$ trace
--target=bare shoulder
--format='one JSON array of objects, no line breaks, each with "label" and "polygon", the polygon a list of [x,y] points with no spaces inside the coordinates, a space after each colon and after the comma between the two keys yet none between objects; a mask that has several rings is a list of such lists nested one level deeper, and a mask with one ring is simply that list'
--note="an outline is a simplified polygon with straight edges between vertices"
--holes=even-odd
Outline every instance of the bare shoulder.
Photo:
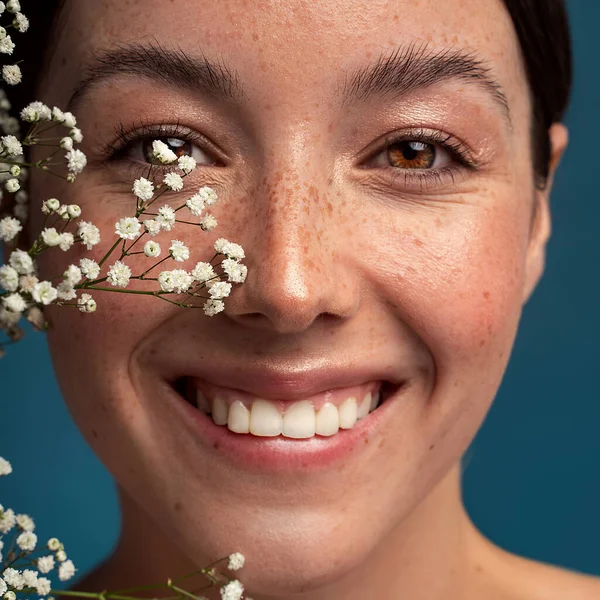
[{"label": "bare shoulder", "polygon": [[491,600],[600,600],[600,577],[586,574],[559,566],[531,559],[511,553],[494,544],[473,529],[474,550],[472,592],[468,597],[474,600],[484,598]]}]

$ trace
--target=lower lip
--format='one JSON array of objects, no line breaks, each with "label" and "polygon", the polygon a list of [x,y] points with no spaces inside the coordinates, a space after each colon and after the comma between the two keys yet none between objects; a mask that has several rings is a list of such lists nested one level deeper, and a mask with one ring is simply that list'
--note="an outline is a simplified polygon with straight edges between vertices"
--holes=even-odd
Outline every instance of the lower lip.
[{"label": "lower lip", "polygon": [[194,437],[200,439],[209,449],[245,470],[260,472],[326,469],[337,462],[342,461],[364,446],[379,428],[394,400],[403,393],[405,387],[403,384],[375,410],[359,421],[351,429],[343,430],[332,436],[317,436],[307,439],[294,439],[281,436],[273,437],[261,437],[248,434],[238,434],[230,431],[227,427],[216,425],[210,416],[195,408],[167,384],[168,389],[173,401],[174,409]]}]

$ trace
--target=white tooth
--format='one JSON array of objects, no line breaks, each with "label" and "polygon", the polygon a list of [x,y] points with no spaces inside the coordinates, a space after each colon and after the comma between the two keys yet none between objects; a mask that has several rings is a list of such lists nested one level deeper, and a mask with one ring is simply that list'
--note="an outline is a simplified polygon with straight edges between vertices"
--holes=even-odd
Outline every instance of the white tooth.
[{"label": "white tooth", "polygon": [[293,404],[286,412],[283,417],[283,436],[293,438],[309,438],[315,436],[316,424],[316,419],[314,407],[310,401],[301,401]]},{"label": "white tooth", "polygon": [[258,436],[277,436],[282,433],[283,427],[283,420],[281,415],[275,406],[270,402],[263,400],[255,400],[250,411],[250,422],[249,429],[252,434]]},{"label": "white tooth", "polygon": [[211,412],[210,405],[209,403],[201,391],[197,388],[196,395],[196,399],[197,407],[203,412],[207,414]]},{"label": "white tooth", "polygon": [[370,410],[371,404],[371,392],[367,392],[364,397],[357,410],[357,416],[358,420],[359,420],[367,416]]},{"label": "white tooth", "polygon": [[215,397],[212,404],[212,417],[215,424],[220,425],[226,425],[228,421],[228,415],[229,411],[227,405],[224,400],[219,397]]},{"label": "white tooth", "polygon": [[333,435],[339,431],[339,416],[337,407],[330,402],[326,402],[316,414],[316,433],[323,436],[328,436]]},{"label": "white tooth", "polygon": [[229,430],[238,433],[249,433],[249,422],[250,412],[241,401],[237,400],[232,403],[229,409],[229,412],[227,424]]},{"label": "white tooth", "polygon": [[340,428],[345,429],[349,429],[353,427],[357,420],[357,403],[355,397],[350,397],[342,402],[338,409],[339,415],[339,420]]},{"label": "white tooth", "polygon": [[371,403],[370,408],[370,412],[374,410],[377,407],[380,402],[381,396],[381,391],[378,391],[378,392],[372,395]]}]

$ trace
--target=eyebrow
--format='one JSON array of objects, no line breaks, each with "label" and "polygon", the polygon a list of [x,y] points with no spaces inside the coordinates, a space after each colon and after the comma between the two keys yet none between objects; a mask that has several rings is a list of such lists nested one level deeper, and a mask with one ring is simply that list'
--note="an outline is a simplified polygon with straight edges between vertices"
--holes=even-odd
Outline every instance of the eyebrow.
[{"label": "eyebrow", "polygon": [[218,99],[228,99],[239,102],[245,97],[238,75],[224,64],[210,59],[203,55],[199,57],[192,57],[181,49],[170,49],[162,47],[158,42],[145,45],[136,43],[118,45],[113,49],[96,51],[85,68],[84,76],[75,87],[67,104],[67,110],[72,111],[85,94],[101,82],[120,75],[136,76],[151,79],[169,85],[173,85],[196,92],[203,91],[207,94]]},{"label": "eyebrow", "polygon": [[347,106],[377,95],[387,95],[402,96],[410,92],[450,80],[460,80],[478,86],[488,93],[500,109],[510,126],[511,122],[509,103],[501,85],[493,76],[491,68],[471,51],[455,48],[443,49],[436,51],[431,50],[426,43],[417,42],[394,50],[391,54],[383,53],[375,64],[359,69],[347,75],[337,92],[343,96],[343,104]]},{"label": "eyebrow", "polygon": [[[342,105],[346,106],[379,95],[401,96],[417,89],[422,89],[447,80],[460,80],[477,85],[485,90],[499,107],[510,126],[511,122],[509,105],[502,87],[491,75],[491,69],[471,52],[460,49],[443,49],[436,52],[429,50],[427,44],[414,43],[394,50],[391,54],[382,54],[377,62],[345,75],[335,93],[342,96]],[[120,75],[136,76],[150,79],[197,93],[201,91],[219,100],[229,100],[240,103],[247,98],[237,72],[220,62],[210,59],[203,54],[197,57],[189,55],[182,49],[168,49],[156,42],[145,45],[139,43],[119,44],[116,48],[96,51],[85,68],[83,77],[76,86],[67,104],[66,110],[72,111],[85,94],[101,82]]]}]

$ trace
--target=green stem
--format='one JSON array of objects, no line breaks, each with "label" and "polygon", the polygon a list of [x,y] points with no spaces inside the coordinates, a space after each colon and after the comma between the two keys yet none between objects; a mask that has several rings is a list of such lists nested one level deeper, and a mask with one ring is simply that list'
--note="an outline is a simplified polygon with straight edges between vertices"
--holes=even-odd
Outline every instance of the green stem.
[{"label": "green stem", "polygon": [[119,237],[110,249],[101,260],[98,264],[100,265],[98,266],[102,266],[105,261],[107,260],[110,255],[116,248],[121,241],[121,237],[120,239]]}]

